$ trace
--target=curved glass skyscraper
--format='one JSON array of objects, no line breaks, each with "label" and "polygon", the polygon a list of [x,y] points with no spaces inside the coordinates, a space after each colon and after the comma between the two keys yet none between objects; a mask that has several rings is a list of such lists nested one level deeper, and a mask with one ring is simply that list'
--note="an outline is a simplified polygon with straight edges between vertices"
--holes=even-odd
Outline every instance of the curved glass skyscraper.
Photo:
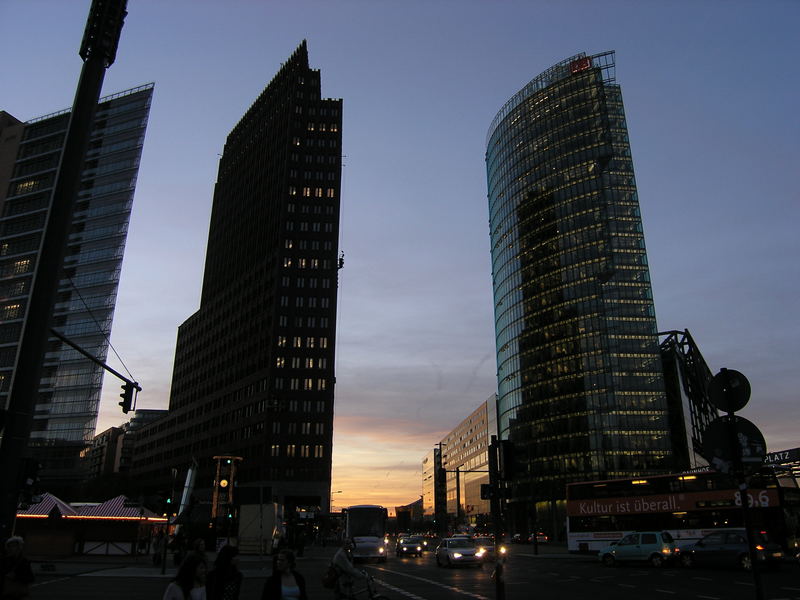
[{"label": "curved glass skyscraper", "polygon": [[500,438],[515,441],[521,471],[515,475],[514,500],[522,504],[563,499],[567,482],[616,478],[671,470],[671,456],[667,410],[653,302],[630,149],[620,89],[616,83],[613,51],[591,56],[579,54],[559,63],[535,78],[505,104],[489,128],[486,154],[491,237],[498,375],[498,406]]}]

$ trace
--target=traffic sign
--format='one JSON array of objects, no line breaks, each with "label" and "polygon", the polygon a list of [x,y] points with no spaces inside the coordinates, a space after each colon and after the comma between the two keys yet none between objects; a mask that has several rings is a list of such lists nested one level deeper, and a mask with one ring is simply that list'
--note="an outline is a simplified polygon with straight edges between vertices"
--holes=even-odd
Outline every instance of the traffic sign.
[{"label": "traffic sign", "polygon": [[745,475],[753,474],[762,466],[766,455],[766,445],[763,435],[755,425],[745,418],[733,415],[728,417],[720,417],[711,422],[703,434],[703,456],[708,460],[711,467],[720,472],[734,474],[737,455],[741,461],[742,470]]},{"label": "traffic sign", "polygon": [[747,378],[739,371],[728,369],[721,369],[719,373],[712,378],[708,386],[708,395],[710,403],[721,411],[731,413],[740,410],[748,403],[751,392],[751,387]]}]

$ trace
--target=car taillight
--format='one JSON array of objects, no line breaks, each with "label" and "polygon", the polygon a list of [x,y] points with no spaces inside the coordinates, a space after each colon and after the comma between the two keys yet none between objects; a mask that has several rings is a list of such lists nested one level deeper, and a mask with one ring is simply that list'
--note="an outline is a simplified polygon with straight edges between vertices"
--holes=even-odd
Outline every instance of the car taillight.
[{"label": "car taillight", "polygon": [[765,549],[763,545],[757,544],[755,547],[756,550],[763,551]]}]

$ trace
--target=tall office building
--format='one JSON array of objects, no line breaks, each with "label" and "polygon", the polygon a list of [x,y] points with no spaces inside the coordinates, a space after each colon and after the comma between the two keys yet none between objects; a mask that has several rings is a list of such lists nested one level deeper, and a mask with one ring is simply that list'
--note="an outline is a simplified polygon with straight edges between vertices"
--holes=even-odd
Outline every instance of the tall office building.
[{"label": "tall office building", "polygon": [[504,105],[489,128],[486,154],[498,373],[498,415],[501,438],[515,441],[519,457],[512,502],[522,507],[541,501],[544,507],[565,497],[565,483],[670,471],[672,459],[667,407],[647,260],[621,91],[616,81],[613,51],[590,56],[580,54],[560,62],[533,79]]},{"label": "tall office building", "polygon": [[237,487],[259,486],[258,497],[280,501],[290,513],[293,507],[329,508],[334,386],[334,360],[337,290],[342,101],[321,98],[320,72],[309,67],[305,40],[286,62],[228,136],[219,166],[213,201],[200,308],[179,327],[168,417],[140,431],[132,473],[139,479],[168,488],[173,467],[182,476],[194,456],[199,465],[196,487],[211,488],[215,475],[215,456],[238,456]]},{"label": "tall office building", "polygon": [[[100,99],[83,168],[53,314],[53,328],[102,361],[106,358],[129,220],[153,90],[152,83]],[[22,123],[0,112],[0,324],[0,406],[6,406],[17,359],[20,337],[43,234],[53,195],[53,188],[70,117],[69,109]],[[51,336],[45,353],[39,391],[36,399],[30,445],[43,468],[40,473],[44,485],[53,492],[82,478],[79,453],[90,445],[94,436],[104,370],[59,340]]]}]

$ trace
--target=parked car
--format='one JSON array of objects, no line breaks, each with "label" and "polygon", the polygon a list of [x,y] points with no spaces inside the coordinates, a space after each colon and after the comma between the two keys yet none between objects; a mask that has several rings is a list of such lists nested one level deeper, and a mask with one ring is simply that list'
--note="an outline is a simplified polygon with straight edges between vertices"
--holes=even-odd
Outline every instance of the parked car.
[{"label": "parked car", "polygon": [[[543,532],[539,532],[535,534],[535,541],[540,544],[549,542],[549,537]],[[528,544],[534,544],[534,534],[531,534],[528,539]]]},{"label": "parked car", "polygon": [[441,541],[435,552],[436,564],[440,567],[444,566],[449,567],[460,565],[473,565],[478,567],[482,567],[485,550],[479,549],[472,540],[468,538],[461,537],[459,538],[446,538]]},{"label": "parked car", "polygon": [[495,547],[495,542],[493,538],[489,537],[478,537],[473,540],[475,545],[480,549],[484,549],[484,560],[496,560],[498,553],[501,557],[505,555],[507,551],[505,545],[500,545],[499,549]]},{"label": "parked car", "polygon": [[398,538],[396,546],[396,556],[410,555],[418,557],[422,555],[423,549],[423,540],[422,536],[406,536],[408,537]]},{"label": "parked car", "polygon": [[648,531],[631,533],[603,548],[598,553],[598,558],[605,566],[613,566],[620,562],[635,561],[646,561],[656,567],[662,567],[665,563],[675,561],[679,551],[671,534],[666,531]]},{"label": "parked car", "polygon": [[[681,549],[681,564],[686,567],[699,566],[706,566],[737,567],[750,571],[753,566],[747,544],[745,528],[718,530],[705,536],[695,543]],[[753,533],[750,543],[754,544],[755,556],[758,564],[774,567],[778,567],[783,559],[784,554],[779,544],[770,541],[765,530]]]}]

